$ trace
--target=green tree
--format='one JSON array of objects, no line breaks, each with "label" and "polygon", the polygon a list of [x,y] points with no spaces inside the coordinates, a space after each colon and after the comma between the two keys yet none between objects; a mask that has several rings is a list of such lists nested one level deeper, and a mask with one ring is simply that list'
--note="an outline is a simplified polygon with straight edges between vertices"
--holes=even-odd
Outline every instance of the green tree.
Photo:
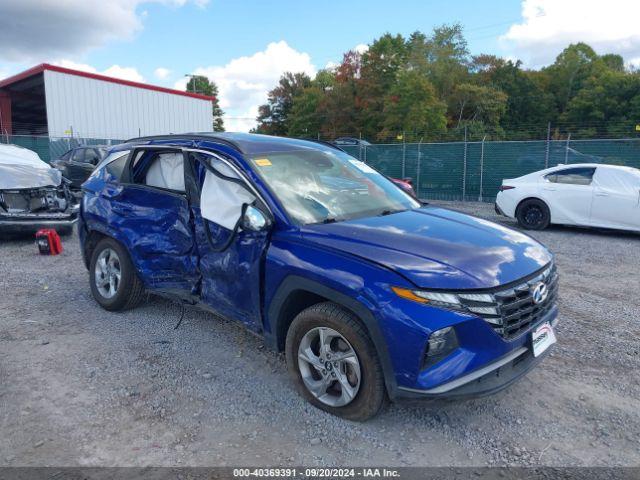
[{"label": "green tree", "polygon": [[554,94],[558,111],[562,113],[566,110],[567,106],[571,100],[580,90],[585,82],[592,74],[597,55],[591,47],[584,43],[579,43],[575,44],[571,44],[560,53],[553,64],[542,70],[549,76],[549,85],[550,91]]},{"label": "green tree", "polygon": [[329,70],[324,69],[319,71],[309,87],[305,88],[297,95],[293,98],[293,105],[289,115],[288,124],[288,135],[294,137],[303,137],[316,136],[322,129],[325,112],[323,102],[326,102],[326,98],[333,90],[336,84],[336,74]]},{"label": "green tree", "polygon": [[220,108],[219,101],[219,93],[218,88],[215,82],[211,81],[205,76],[197,75],[192,75],[187,84],[186,91],[214,97],[212,102],[213,112],[213,118],[212,127],[213,131],[224,131],[224,119],[223,121],[224,111]]},{"label": "green tree", "polygon": [[503,92],[492,87],[465,83],[457,86],[451,96],[451,100],[450,111],[456,111],[456,121],[455,128],[460,128],[468,124],[473,124],[476,131],[483,125],[484,127],[483,131],[496,134],[501,132],[500,125],[500,120],[506,109],[508,96]]},{"label": "green tree", "polygon": [[392,35],[388,33],[373,42],[362,56],[359,77],[353,81],[357,105],[359,109],[358,120],[359,128],[355,131],[360,131],[366,137],[372,137],[379,133],[384,126],[385,120],[383,112],[385,105],[385,98],[391,88],[395,85],[397,76],[406,67],[408,49],[405,40],[402,35]]},{"label": "green tree", "polygon": [[434,88],[425,76],[416,71],[405,71],[398,74],[397,82],[394,84],[385,98],[384,117],[384,128],[379,136],[385,138],[405,131],[407,141],[416,141],[422,138],[427,139],[436,138],[446,130],[446,105],[438,99]]},{"label": "green tree", "polygon": [[289,115],[293,107],[294,97],[300,94],[303,90],[311,85],[311,79],[307,74],[286,72],[281,77],[277,86],[268,93],[268,99],[266,104],[260,106],[258,114],[256,132],[273,135],[286,135],[289,128]]},{"label": "green tree", "polygon": [[547,124],[557,118],[554,95],[545,90],[538,77],[531,72],[522,70],[520,62],[505,61],[498,59],[492,63],[490,68],[478,74],[481,78],[486,75],[481,84],[492,86],[507,94],[506,109],[500,120],[501,125],[505,131],[511,130],[514,135],[524,136],[528,138],[538,138],[546,134]]},{"label": "green tree", "polygon": [[589,136],[628,135],[634,132],[634,126],[640,121],[640,74],[635,73],[630,74],[614,70],[608,70],[598,75],[595,75],[588,79],[578,94],[571,100],[565,113],[562,117],[562,121],[584,127],[572,133],[577,136]]},{"label": "green tree", "polygon": [[469,73],[469,53],[467,43],[462,32],[462,28],[460,24],[443,25],[434,29],[432,35],[426,40],[427,62],[427,76],[436,89],[437,93],[446,101],[447,97],[453,92],[455,86],[467,80]]}]

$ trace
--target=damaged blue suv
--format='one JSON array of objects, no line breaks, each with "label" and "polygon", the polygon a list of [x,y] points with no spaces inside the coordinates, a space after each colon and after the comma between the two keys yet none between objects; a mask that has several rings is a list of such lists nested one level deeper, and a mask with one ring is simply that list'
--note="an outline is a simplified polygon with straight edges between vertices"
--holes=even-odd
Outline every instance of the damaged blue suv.
[{"label": "damaged blue suv", "polygon": [[488,221],[417,202],[380,173],[330,144],[249,134],[204,133],[140,138],[115,147],[84,184],[78,233],[94,299],[107,310],[117,311],[135,307],[147,291],[204,308],[241,322],[275,349],[285,352],[290,373],[302,395],[317,407],[347,419],[364,420],[377,414],[388,398],[461,398],[496,392],[517,380],[541,360],[554,340],[558,278],[552,255],[532,238]]}]

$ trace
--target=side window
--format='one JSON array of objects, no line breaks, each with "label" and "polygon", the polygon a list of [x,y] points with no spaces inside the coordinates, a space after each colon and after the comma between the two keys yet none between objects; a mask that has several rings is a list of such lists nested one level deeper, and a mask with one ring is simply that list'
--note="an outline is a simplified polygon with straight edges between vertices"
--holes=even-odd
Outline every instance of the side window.
[{"label": "side window", "polygon": [[182,152],[158,152],[151,150],[140,150],[133,162],[131,175],[132,183],[181,192],[185,192],[184,161],[184,156]]},{"label": "side window", "polygon": [[546,180],[552,183],[579,185],[590,185],[592,182],[593,176],[595,172],[595,168],[588,168],[581,167],[577,168],[571,168],[558,171],[549,174],[545,176]]},{"label": "side window", "polygon": [[92,165],[96,165],[100,159],[100,156],[96,150],[92,148],[88,149],[86,149],[85,152],[84,162]]},{"label": "side window", "polygon": [[60,157],[60,160],[65,161],[69,160],[70,159],[73,152],[73,150],[71,150],[67,152]]},{"label": "side window", "polygon": [[114,152],[104,159],[105,167],[104,167],[109,176],[114,180],[119,181],[125,168],[130,151],[128,150],[122,151]]},{"label": "side window", "polygon": [[72,160],[76,162],[83,162],[84,158],[85,149],[81,148],[77,148],[79,149],[74,150],[72,156]]}]

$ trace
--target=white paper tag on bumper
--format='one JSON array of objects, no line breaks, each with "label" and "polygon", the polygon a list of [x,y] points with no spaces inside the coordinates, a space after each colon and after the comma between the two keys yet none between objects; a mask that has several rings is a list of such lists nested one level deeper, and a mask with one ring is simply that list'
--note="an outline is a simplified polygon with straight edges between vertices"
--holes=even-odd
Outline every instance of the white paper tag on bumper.
[{"label": "white paper tag on bumper", "polygon": [[552,327],[549,322],[545,322],[536,328],[532,333],[532,341],[533,353],[534,357],[536,357],[543,353],[547,348],[556,342],[556,338],[555,333]]}]

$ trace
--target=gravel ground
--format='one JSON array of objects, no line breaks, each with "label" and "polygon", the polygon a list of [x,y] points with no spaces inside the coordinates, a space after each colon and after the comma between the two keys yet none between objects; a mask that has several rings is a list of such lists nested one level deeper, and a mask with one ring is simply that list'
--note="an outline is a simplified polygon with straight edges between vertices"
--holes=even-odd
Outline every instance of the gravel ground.
[{"label": "gravel ground", "polygon": [[[442,405],[393,404],[372,421],[362,424],[343,421],[312,408],[295,393],[288,378],[283,356],[266,349],[263,342],[233,323],[193,309],[186,310],[181,327],[174,331],[182,307],[154,296],[133,312],[107,313],[92,300],[76,236],[63,238],[64,253],[56,257],[39,256],[31,239],[0,242],[0,465],[20,466],[179,465],[356,465],[371,464],[395,466],[542,465],[565,466],[640,465],[640,322],[640,235],[555,227],[533,235],[556,253],[561,279],[559,342],[542,365],[508,390],[488,398]],[[493,213],[491,205],[450,203],[445,205],[513,226]]]}]

